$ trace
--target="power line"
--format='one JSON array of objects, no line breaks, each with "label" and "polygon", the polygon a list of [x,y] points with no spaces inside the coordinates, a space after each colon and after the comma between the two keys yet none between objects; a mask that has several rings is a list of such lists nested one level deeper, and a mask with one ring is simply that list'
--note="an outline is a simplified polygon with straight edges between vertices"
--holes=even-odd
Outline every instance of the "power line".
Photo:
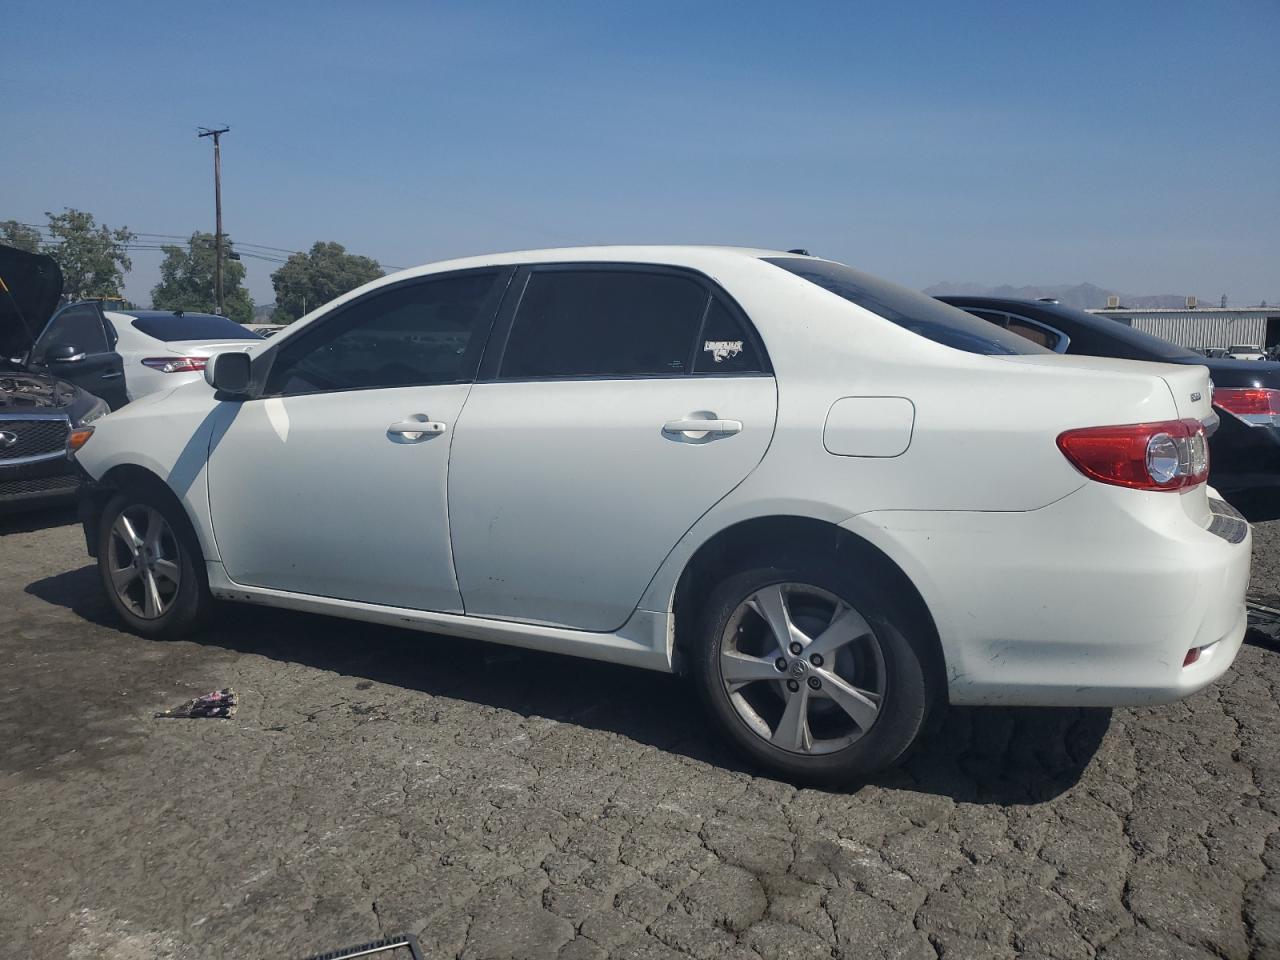
[{"label": "power line", "polygon": [[[128,230],[133,237],[142,238],[142,242],[127,241],[122,245],[127,249],[145,251],[159,251],[170,246],[190,246],[190,235]],[[229,246],[244,257],[283,264],[288,257],[276,257],[271,254],[306,255],[307,251],[298,250],[232,239]],[[62,241],[52,233],[47,225],[12,220],[8,221],[40,232],[42,242],[51,246],[59,245]],[[389,265],[372,257],[381,268],[392,272],[406,269],[405,267]],[[173,240],[179,242],[174,244],[160,244],[158,240]]]}]

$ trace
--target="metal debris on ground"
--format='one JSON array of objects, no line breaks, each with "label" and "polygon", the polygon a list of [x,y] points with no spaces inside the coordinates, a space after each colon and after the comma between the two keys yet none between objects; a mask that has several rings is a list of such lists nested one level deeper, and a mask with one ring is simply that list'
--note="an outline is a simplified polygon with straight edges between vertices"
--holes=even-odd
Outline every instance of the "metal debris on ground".
[{"label": "metal debris on ground", "polygon": [[410,934],[391,937],[347,948],[321,953],[305,958],[305,960],[350,960],[401,948],[407,948],[414,960],[423,960],[423,955],[417,938]]},{"label": "metal debris on ground", "polygon": [[1280,640],[1280,608],[1262,603],[1247,597],[1246,605],[1249,627],[1269,637],[1273,640]]},{"label": "metal debris on ground", "polygon": [[189,700],[171,709],[154,713],[154,718],[233,718],[238,702],[238,696],[232,688],[223,688]]}]

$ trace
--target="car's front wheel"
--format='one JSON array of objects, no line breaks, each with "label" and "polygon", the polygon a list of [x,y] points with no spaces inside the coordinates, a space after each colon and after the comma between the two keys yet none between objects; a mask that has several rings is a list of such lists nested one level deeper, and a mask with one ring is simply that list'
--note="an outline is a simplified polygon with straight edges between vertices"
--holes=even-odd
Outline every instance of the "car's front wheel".
[{"label": "car's front wheel", "polygon": [[840,574],[825,565],[800,563],[758,568],[729,577],[715,589],[703,609],[695,659],[697,684],[713,718],[729,740],[758,765],[787,778],[811,783],[842,784],[893,764],[917,738],[930,702],[923,654],[904,634],[908,621],[875,585],[877,578],[858,579]]},{"label": "car's front wheel", "polygon": [[132,631],[146,636],[168,638],[187,635],[202,624],[212,603],[203,569],[203,559],[193,529],[182,510],[168,498],[148,489],[116,495],[106,506],[100,520],[98,566],[103,587],[113,607]]}]

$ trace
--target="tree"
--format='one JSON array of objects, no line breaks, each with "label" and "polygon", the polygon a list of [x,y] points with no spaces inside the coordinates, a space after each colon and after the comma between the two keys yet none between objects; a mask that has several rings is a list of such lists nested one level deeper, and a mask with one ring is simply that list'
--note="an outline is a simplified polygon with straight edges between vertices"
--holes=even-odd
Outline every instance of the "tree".
[{"label": "tree", "polygon": [[[152,304],[155,309],[216,313],[215,275],[216,257],[215,237],[212,233],[194,232],[187,246],[167,245],[161,248],[165,255],[160,268],[161,280],[152,290]],[[245,274],[244,265],[227,257],[233,248],[228,237],[224,236],[223,291],[225,312],[228,317],[241,323],[253,322],[253,302],[248,292],[242,285]]]},{"label": "tree", "polygon": [[276,297],[276,309],[272,317],[272,323],[289,323],[311,310],[351,290],[383,275],[383,269],[371,258],[347,253],[341,244],[334,242],[316,242],[308,253],[293,254],[271,277]]},{"label": "tree", "polygon": [[0,221],[0,243],[34,253],[39,251],[41,235],[38,229],[12,220]]},{"label": "tree", "polygon": [[97,225],[92,214],[68,208],[61,214],[46,213],[49,237],[40,250],[54,257],[61,267],[64,283],[64,298],[69,301],[100,297],[120,297],[124,281],[124,276],[133,266],[126,247],[137,237],[126,227],[112,229],[104,225]]}]

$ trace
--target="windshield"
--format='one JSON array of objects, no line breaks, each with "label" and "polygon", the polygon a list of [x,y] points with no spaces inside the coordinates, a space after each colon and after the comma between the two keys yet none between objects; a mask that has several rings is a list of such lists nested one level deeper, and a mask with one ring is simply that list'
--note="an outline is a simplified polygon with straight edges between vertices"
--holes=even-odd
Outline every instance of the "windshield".
[{"label": "windshield", "polygon": [[767,262],[788,271],[920,336],[945,346],[971,353],[989,355],[1042,354],[1053,352],[1020,336],[925,295],[891,283],[836,262],[795,257],[791,258],[765,258]]},{"label": "windshield", "polygon": [[133,327],[148,336],[165,342],[202,340],[261,339],[255,332],[234,321],[224,317],[206,314],[188,315],[166,315],[138,317],[132,321]]}]

